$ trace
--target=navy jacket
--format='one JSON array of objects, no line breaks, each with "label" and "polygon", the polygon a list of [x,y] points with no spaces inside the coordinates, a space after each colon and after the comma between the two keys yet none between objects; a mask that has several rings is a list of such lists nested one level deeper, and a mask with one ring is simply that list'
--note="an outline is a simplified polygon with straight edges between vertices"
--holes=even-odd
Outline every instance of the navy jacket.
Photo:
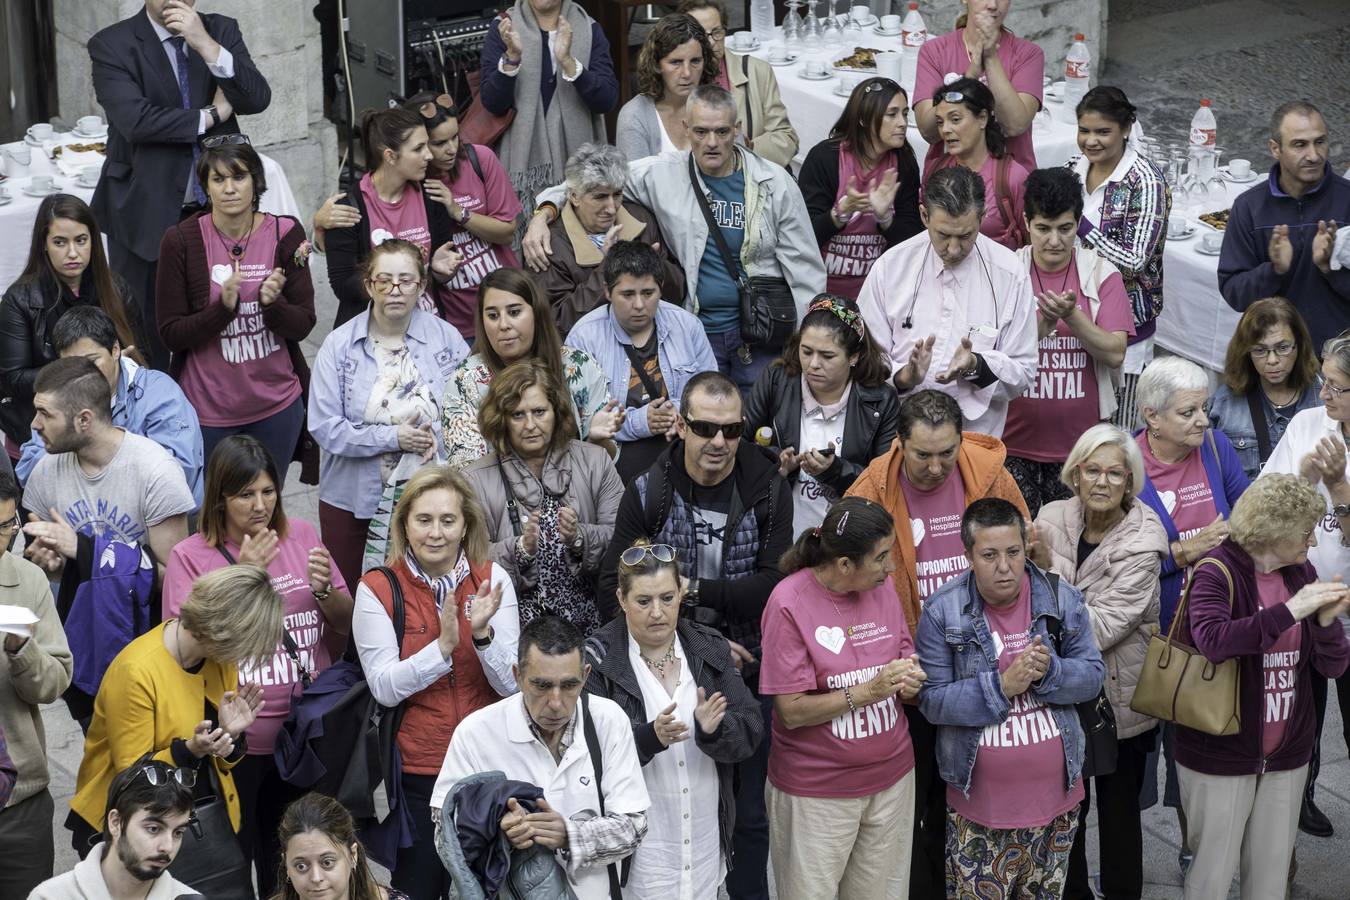
[{"label": "navy jacket", "polygon": [[[1274,165],[1267,179],[1239,196],[1232,207],[1218,265],[1218,285],[1227,304],[1240,313],[1256,300],[1277,295],[1287,297],[1304,317],[1318,352],[1325,341],[1350,328],[1350,268],[1323,275],[1311,261],[1311,250],[1319,219],[1343,224],[1350,220],[1350,182],[1328,169],[1322,183],[1298,200],[1282,192],[1278,184],[1279,164]],[[1269,260],[1268,247],[1274,225],[1289,225],[1289,238],[1294,250],[1292,266],[1284,275],[1276,274]]]}]

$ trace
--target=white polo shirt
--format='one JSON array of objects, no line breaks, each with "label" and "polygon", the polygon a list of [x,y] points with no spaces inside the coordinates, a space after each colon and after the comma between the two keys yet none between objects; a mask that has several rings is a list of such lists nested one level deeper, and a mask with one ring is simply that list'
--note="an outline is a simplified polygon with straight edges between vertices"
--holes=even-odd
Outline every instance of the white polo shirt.
[{"label": "white polo shirt", "polygon": [[[507,778],[540,786],[550,806],[569,819],[599,816],[599,802],[594,771],[578,704],[573,740],[559,763],[532,731],[522,694],[518,693],[470,714],[457,725],[430,800],[436,818],[454,784],[467,775],[490,771],[502,771]],[[590,695],[588,702],[597,737],[600,741],[606,814],[644,814],[651,804],[636,751],[632,725],[620,707],[608,699]],[[567,868],[569,880],[579,900],[607,900],[610,892],[606,866],[575,859]]]}]

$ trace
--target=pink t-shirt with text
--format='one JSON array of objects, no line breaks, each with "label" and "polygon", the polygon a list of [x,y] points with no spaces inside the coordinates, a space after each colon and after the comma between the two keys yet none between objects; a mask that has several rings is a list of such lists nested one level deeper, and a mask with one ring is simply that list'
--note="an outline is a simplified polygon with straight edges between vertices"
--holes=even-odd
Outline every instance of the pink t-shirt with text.
[{"label": "pink t-shirt with text", "polygon": [[261,285],[275,267],[277,242],[294,227],[294,221],[264,214],[262,222],[241,246],[242,254],[236,258],[232,253],[235,243],[222,237],[207,214],[198,219],[210,273],[210,305],[220,304],[223,285],[232,275],[237,261],[242,274],[235,316],[218,335],[207,339],[184,356],[184,367],[178,382],[196,411],[202,426],[231,427],[259,421],[286,409],[299,398],[303,390],[284,341],[266,326],[259,297]]},{"label": "pink t-shirt with text", "polygon": [[[875,216],[870,209],[853,215],[842,229],[826,242],[823,252],[827,273],[826,291],[855,299],[874,262],[886,249],[886,238],[881,232]],[[855,180],[859,188],[865,190],[870,183],[881,180],[887,171],[893,171],[897,169],[896,155],[890,152],[871,171],[862,171],[857,157],[848,146],[840,146],[838,170],[838,187],[835,205],[847,192],[850,181]]]},{"label": "pink t-shirt with text", "polygon": [[[323,546],[313,526],[304,520],[290,518],[287,538],[280,542],[278,555],[268,568],[273,588],[284,598],[284,626],[296,645],[300,662],[313,678],[326,669],[344,649],[347,638],[328,627],[309,586],[308,555],[312,548]],[[280,644],[272,658],[257,669],[239,668],[240,683],[261,683],[265,704],[254,723],[247,730],[247,752],[252,755],[271,755],[277,735],[290,710],[292,698],[300,692],[300,671]],[[196,578],[229,564],[218,548],[210,546],[198,533],[175,545],[165,570],[162,600],[164,619],[176,617]],[[332,567],[332,590],[347,593],[347,585],[336,566]],[[236,561],[241,548],[227,541],[225,548]]]},{"label": "pink t-shirt with text", "polygon": [[966,505],[963,480],[959,468],[955,468],[939,487],[926,491],[914,486],[901,468],[900,483],[910,518],[909,524],[915,549],[919,597],[923,602],[948,580],[964,572],[969,566],[960,534],[961,519]]},{"label": "pink t-shirt with text", "polygon": [[[1037,374],[1026,394],[1011,403],[1002,439],[1010,455],[1042,462],[1061,463],[1066,460],[1075,442],[1085,430],[1101,421],[1099,388],[1094,361],[1067,323],[1061,320],[1054,331],[1040,341]],[[1131,307],[1120,274],[1112,273],[1099,287],[1100,302],[1094,324],[1109,332],[1124,332],[1131,337],[1135,332]],[[1074,291],[1078,296],[1078,308],[1091,317],[1090,301],[1083,295],[1076,263],[1059,273],[1043,273],[1032,263],[1033,293]]]},{"label": "pink t-shirt with text", "polygon": [[[912,105],[917,106],[919,102],[932,99],[933,93],[944,84],[945,75],[952,72],[963,78],[970,64],[970,57],[964,43],[964,29],[957,29],[924,44],[919,54]],[[1005,30],[998,45],[998,56],[1004,70],[1016,91],[1033,96],[1039,102],[1043,100],[1044,52],[1037,44],[1016,36]],[[1008,139],[1009,151],[1027,172],[1037,168],[1031,127],[1024,132]],[[927,159],[934,160],[943,154],[942,142],[938,141],[930,145]],[[979,80],[987,85],[987,75],[982,73]]]},{"label": "pink t-shirt with text", "polygon": [[[852,594],[833,593],[822,587],[811,569],[802,569],[781,580],[770,596],[762,618],[763,646],[773,651],[765,653],[758,681],[763,695],[830,692],[867,683],[887,662],[912,655],[915,649],[891,578],[873,589]],[[847,712],[826,723],[788,730],[774,712],[768,778],[778,789],[795,796],[841,798],[865,797],[894,785],[914,767],[913,750],[898,695]]]},{"label": "pink t-shirt with text", "polygon": [[[1296,623],[1283,632],[1274,644],[1263,652],[1264,683],[1263,755],[1270,756],[1283,741],[1296,696],[1296,685],[1302,641],[1301,623]],[[1262,608],[1268,609],[1288,602],[1291,596],[1281,572],[1277,571],[1268,573],[1255,572],[1258,595]]]},{"label": "pink t-shirt with text", "polygon": [[[1083,778],[1076,779],[1073,789],[1066,789],[1067,765],[1062,735],[1051,711],[1029,689],[1011,699],[1012,710],[1004,720],[984,727],[973,767],[969,798],[951,784],[947,789],[948,803],[960,816],[989,828],[1008,829],[1042,827],[1079,804],[1084,796]],[[984,603],[984,614],[997,653],[1000,674],[1031,645],[1031,578],[1025,575],[1017,602],[1001,610]]]},{"label": "pink t-shirt with text", "polygon": [[[509,245],[491,244],[456,224],[453,235],[454,250],[465,257],[453,278],[439,289],[446,320],[455,326],[469,343],[473,341],[478,286],[489,273],[503,267],[518,267],[517,257]],[[506,172],[496,156],[487,146],[473,145],[484,177],[480,179],[467,158],[459,160],[454,181],[447,175],[441,178],[452,193],[457,204],[464,210],[504,221],[515,221],[523,209]]]},{"label": "pink t-shirt with text", "polygon": [[1181,540],[1188,539],[1213,522],[1218,514],[1199,447],[1195,449],[1181,462],[1170,465],[1160,462],[1153,454],[1147,440],[1147,430],[1142,430],[1138,435],[1137,442],[1142,452],[1146,473],[1156,489],[1164,508],[1171,518]]},{"label": "pink t-shirt with text", "polygon": [[[1003,205],[999,203],[997,192],[997,167],[1001,161],[989,155],[978,172],[985,186],[985,211],[980,227],[980,233],[1016,251],[1022,245],[1009,231],[1009,221],[1021,223],[1024,209],[1025,183],[1028,177],[1028,170],[1016,159],[1009,160],[1006,182],[1007,198]],[[935,158],[930,154],[924,169],[925,182],[932,173],[940,169],[954,167],[959,164],[955,157],[942,154]]]},{"label": "pink t-shirt with text", "polygon": [[[372,249],[391,239],[406,240],[420,247],[425,261],[429,262],[433,251],[427,215],[420,185],[410,182],[406,183],[401,197],[396,203],[388,203],[381,199],[373,183],[372,174],[366,173],[358,184],[366,205]],[[419,299],[418,308],[437,316],[442,315],[437,300],[431,296],[432,291],[426,290]]]}]

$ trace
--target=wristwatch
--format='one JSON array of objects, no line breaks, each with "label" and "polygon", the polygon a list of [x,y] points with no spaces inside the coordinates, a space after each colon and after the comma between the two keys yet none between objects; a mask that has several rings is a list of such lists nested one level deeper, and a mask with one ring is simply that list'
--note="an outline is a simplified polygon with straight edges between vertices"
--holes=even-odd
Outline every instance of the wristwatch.
[{"label": "wristwatch", "polygon": [[490,625],[488,636],[483,640],[473,636],[473,643],[474,647],[481,650],[486,648],[491,645],[495,636],[495,631]]},{"label": "wristwatch", "polygon": [[215,127],[221,125],[221,118],[218,110],[216,106],[212,105],[205,108],[202,111],[208,114],[211,118],[211,127]]},{"label": "wristwatch", "polygon": [[456,220],[458,225],[462,226],[466,225],[468,221],[472,218],[473,213],[468,209],[461,207],[461,213]]},{"label": "wristwatch", "polygon": [[960,373],[960,377],[968,381],[974,381],[979,377],[980,371],[980,358],[978,354],[972,354],[974,361],[972,366]]}]

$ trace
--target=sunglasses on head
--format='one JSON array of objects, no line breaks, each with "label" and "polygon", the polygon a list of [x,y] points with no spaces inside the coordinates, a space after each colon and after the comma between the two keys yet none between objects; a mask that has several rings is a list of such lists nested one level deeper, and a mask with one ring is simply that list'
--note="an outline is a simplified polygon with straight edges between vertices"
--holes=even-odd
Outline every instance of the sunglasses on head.
[{"label": "sunglasses on head", "polygon": [[167,784],[171,778],[190,790],[196,786],[197,770],[192,768],[174,768],[165,763],[159,761],[141,764],[134,775],[126,780],[110,800],[109,808],[114,808],[123,793],[133,784],[137,777],[143,776],[154,787]]},{"label": "sunglasses on head", "polygon": [[418,107],[419,113],[424,119],[430,120],[436,118],[437,106],[452,115],[456,114],[453,100],[449,94],[443,93],[436,97],[431,101],[424,102]]},{"label": "sunglasses on head", "polygon": [[695,420],[685,417],[685,422],[693,433],[700,438],[711,439],[720,431],[728,441],[740,438],[744,430],[744,421],[739,421],[728,423],[717,423],[700,420]]},{"label": "sunglasses on head", "polygon": [[941,101],[949,103],[964,103],[967,99],[965,95],[959,91],[945,91],[940,97]]},{"label": "sunglasses on head", "polygon": [[210,136],[201,140],[201,147],[204,149],[215,149],[224,146],[238,146],[251,145],[251,140],[247,135],[240,133],[228,134]]},{"label": "sunglasses on head", "polygon": [[661,563],[669,563],[674,562],[676,557],[674,548],[667,544],[656,544],[652,545],[635,546],[628,548],[621,554],[620,560],[625,566],[634,567],[640,565],[648,555]]}]

